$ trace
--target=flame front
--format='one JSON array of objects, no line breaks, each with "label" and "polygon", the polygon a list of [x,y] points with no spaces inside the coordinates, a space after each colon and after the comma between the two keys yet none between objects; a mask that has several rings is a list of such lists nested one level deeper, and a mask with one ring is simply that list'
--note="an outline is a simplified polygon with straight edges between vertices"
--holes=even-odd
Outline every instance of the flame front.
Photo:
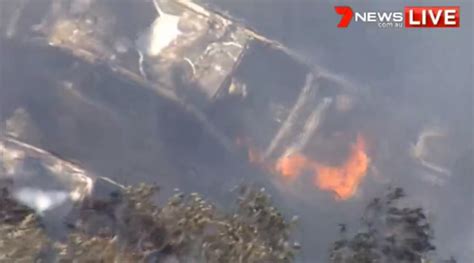
[{"label": "flame front", "polygon": [[305,171],[310,172],[313,176],[313,184],[321,190],[330,191],[336,194],[337,199],[346,200],[352,197],[355,193],[363,178],[366,174],[370,161],[366,153],[366,144],[364,138],[359,134],[355,143],[352,146],[348,159],[340,166],[329,166],[309,158],[303,154],[298,152],[283,156],[274,165],[264,161],[259,151],[252,147],[247,143],[243,143],[248,140],[238,139],[236,143],[240,146],[247,145],[249,162],[260,166],[266,170],[279,173],[286,181],[294,181],[300,177]]},{"label": "flame front", "polygon": [[362,179],[365,175],[370,161],[365,151],[365,142],[363,136],[358,136],[355,144],[351,147],[351,151],[349,157],[344,164],[338,167],[328,166],[310,159],[303,155],[298,153],[283,157],[279,159],[275,167],[278,172],[285,178],[293,180],[297,178],[306,170],[312,171],[314,177],[313,184],[323,190],[334,192],[337,196],[338,199],[345,200],[353,196]]},{"label": "flame front", "polygon": [[365,142],[362,136],[358,136],[356,143],[352,146],[350,155],[347,161],[341,167],[334,167],[322,165],[317,163],[314,165],[316,172],[313,183],[323,190],[334,191],[340,199],[345,200],[354,195],[362,179],[366,174],[370,160],[365,152]]}]

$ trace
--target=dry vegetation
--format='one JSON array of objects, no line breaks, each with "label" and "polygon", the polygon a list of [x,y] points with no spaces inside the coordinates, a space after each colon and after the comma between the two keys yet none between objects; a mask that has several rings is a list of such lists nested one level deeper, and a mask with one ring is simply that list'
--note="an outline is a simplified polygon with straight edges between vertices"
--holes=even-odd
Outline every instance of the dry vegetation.
[{"label": "dry vegetation", "polygon": [[[71,228],[70,234],[63,240],[52,240],[46,235],[40,220],[31,210],[13,201],[6,190],[1,191],[0,209],[0,262],[197,262],[218,263],[222,262],[263,263],[295,262],[300,244],[291,241],[291,231],[294,227],[295,219],[287,221],[272,204],[268,194],[263,190],[245,187],[240,188],[236,204],[230,211],[223,211],[194,193],[187,195],[177,192],[161,207],[155,206],[157,187],[144,184],[127,188],[122,195],[118,195],[105,202],[88,202],[80,208],[80,216]],[[457,262],[453,259],[445,261],[432,261],[434,249],[432,229],[426,217],[423,209],[400,207],[399,201],[405,195],[402,189],[395,188],[382,198],[374,199],[368,206],[362,218],[362,227],[351,235],[345,225],[341,225],[341,239],[333,243],[330,253],[329,263],[418,262]]]},{"label": "dry vegetation", "polygon": [[[49,262],[53,259],[60,262],[161,262],[165,260],[173,260],[179,262],[292,262],[299,245],[290,241],[291,226],[271,203],[267,194],[262,190],[242,187],[235,210],[224,213],[195,193],[188,195],[177,193],[162,207],[155,206],[152,200],[157,190],[154,186],[140,185],[127,189],[120,202],[116,199],[107,203],[91,204],[81,208],[83,215],[73,227],[67,239],[63,241],[53,241],[48,239],[37,217],[28,209],[12,201],[5,190],[1,199],[2,213],[0,232],[2,239],[0,243],[0,262]],[[91,233],[90,220],[95,224],[95,230]],[[90,219],[98,216],[103,219],[101,224],[99,220]]]}]

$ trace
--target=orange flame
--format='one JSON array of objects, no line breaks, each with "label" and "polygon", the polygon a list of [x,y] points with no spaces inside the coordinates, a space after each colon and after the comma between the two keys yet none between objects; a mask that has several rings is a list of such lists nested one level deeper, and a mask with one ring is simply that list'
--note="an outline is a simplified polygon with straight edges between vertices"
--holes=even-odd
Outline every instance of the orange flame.
[{"label": "orange flame", "polygon": [[304,155],[298,154],[294,154],[286,156],[285,156],[279,159],[276,165],[276,170],[284,177],[288,179],[293,180],[297,178],[306,168],[307,170],[310,163],[310,162]]},{"label": "orange flame", "polygon": [[[255,148],[248,146],[248,157],[250,162],[256,164],[261,165],[264,169],[278,172],[285,180],[293,181],[303,174],[304,171],[311,171],[314,177],[313,184],[323,190],[334,192],[339,200],[346,200],[353,196],[367,171],[370,161],[366,153],[366,143],[363,137],[358,134],[356,142],[352,147],[348,158],[345,163],[338,167],[332,166],[328,166],[311,159],[300,153],[296,153],[281,157],[274,165],[269,165],[264,163],[262,156]],[[236,143],[241,146],[246,143],[239,139]]]},{"label": "orange flame", "polygon": [[365,141],[362,136],[358,136],[355,145],[352,146],[350,155],[346,162],[339,167],[327,166],[312,160],[301,154],[294,154],[280,158],[277,163],[276,170],[285,178],[293,180],[299,177],[305,169],[313,171],[314,177],[314,184],[322,190],[332,191],[337,195],[338,199],[345,200],[353,196],[362,179],[365,175],[370,161],[365,151]]},{"label": "orange flame", "polygon": [[317,174],[314,179],[314,184],[318,186],[320,189],[325,190],[334,191],[339,199],[345,200],[354,195],[362,179],[366,174],[370,160],[365,152],[365,142],[362,136],[357,136],[357,141],[352,147],[350,155],[347,161],[340,167],[335,167],[325,166],[321,164],[315,164],[315,167]]}]

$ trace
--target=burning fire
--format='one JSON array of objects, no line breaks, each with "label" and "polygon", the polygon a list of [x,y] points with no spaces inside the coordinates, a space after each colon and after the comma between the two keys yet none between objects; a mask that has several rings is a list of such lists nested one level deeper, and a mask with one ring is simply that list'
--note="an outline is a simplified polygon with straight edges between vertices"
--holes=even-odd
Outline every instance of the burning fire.
[{"label": "burning fire", "polygon": [[293,180],[300,176],[304,171],[311,167],[311,161],[303,155],[299,154],[292,154],[283,157],[279,159],[276,165],[276,169],[283,177],[288,179]]},{"label": "burning fire", "polygon": [[308,170],[313,172],[314,179],[313,184],[323,190],[332,191],[336,194],[339,199],[345,200],[352,197],[361,181],[365,175],[370,161],[365,151],[365,141],[363,137],[359,135],[355,144],[351,146],[351,151],[349,157],[344,164],[338,167],[328,166],[318,162],[298,153],[283,157],[277,162],[276,169],[280,174],[286,178],[293,179],[297,178],[301,175],[303,171]]},{"label": "burning fire", "polygon": [[340,166],[329,166],[309,158],[303,154],[299,153],[295,153],[281,157],[274,165],[266,165],[261,157],[260,153],[251,147],[248,147],[248,153],[249,161],[255,164],[263,164],[266,169],[272,170],[278,172],[285,179],[289,181],[293,181],[300,177],[305,171],[309,171],[313,176],[313,184],[320,189],[327,191],[331,191],[335,193],[338,199],[342,200],[346,200],[353,196],[363,178],[366,174],[370,161],[366,153],[366,143],[364,138],[359,134],[355,143],[352,146],[348,159]]},{"label": "burning fire", "polygon": [[317,173],[314,178],[314,184],[324,190],[334,191],[340,199],[345,200],[351,197],[355,192],[362,179],[365,175],[370,161],[365,151],[366,146],[363,137],[359,135],[355,144],[352,146],[350,155],[347,161],[340,167],[331,167],[316,163],[315,168]]}]

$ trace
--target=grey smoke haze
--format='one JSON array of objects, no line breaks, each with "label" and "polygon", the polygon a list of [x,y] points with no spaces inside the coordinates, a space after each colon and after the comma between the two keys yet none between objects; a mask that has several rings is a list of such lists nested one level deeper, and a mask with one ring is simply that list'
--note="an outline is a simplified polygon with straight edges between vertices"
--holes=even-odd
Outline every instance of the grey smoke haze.
[{"label": "grey smoke haze", "polygon": [[[375,26],[353,24],[344,30],[335,27],[339,20],[333,9],[335,4],[349,4],[356,10],[400,10],[406,5],[423,5],[428,1],[372,1],[363,4],[352,1],[302,0],[200,0],[227,11],[264,35],[282,42],[312,63],[323,67],[353,82],[354,86],[361,89],[370,113],[364,121],[368,135],[375,143],[371,158],[378,171],[369,173],[355,198],[345,202],[337,202],[329,195],[315,191],[299,193],[302,201],[282,198],[278,206],[300,215],[301,223],[298,235],[304,248],[300,263],[325,262],[327,249],[331,242],[337,239],[338,223],[348,223],[355,228],[362,211],[368,200],[383,192],[386,186],[391,184],[403,187],[410,196],[409,203],[427,208],[435,227],[436,243],[439,252],[445,259],[452,255],[462,262],[474,262],[474,183],[473,164],[474,160],[473,57],[473,5],[471,1],[430,1],[428,5],[447,4],[461,4],[461,28],[455,29],[410,30],[380,29]],[[410,145],[415,143],[420,132],[429,127],[438,127],[448,134],[447,149],[444,156],[452,173],[441,186],[434,185],[423,179],[425,173],[410,160],[409,153]],[[108,156],[108,151],[85,154],[92,165],[108,167],[104,171],[112,174],[118,166],[115,161],[137,155],[134,148],[117,146],[113,138],[109,151],[115,154],[108,159],[100,159],[99,156]],[[143,176],[124,160],[122,166],[135,172],[134,177],[128,177],[121,183],[131,183],[146,178],[151,181],[150,170],[143,169]],[[210,182],[190,176],[185,180],[211,192],[215,190]],[[123,131],[135,135],[130,137],[147,137],[152,129],[144,125],[143,136],[133,127],[128,127]],[[86,138],[88,135],[71,133],[62,137],[51,130],[52,138],[66,141],[70,138]],[[148,168],[157,166],[153,161],[144,160],[135,166]],[[136,122],[148,122],[155,116],[151,113]],[[208,149],[202,148],[202,158],[216,160],[206,156]],[[200,145],[194,141],[194,136],[184,143]],[[44,94],[37,100],[44,104],[46,98]],[[96,118],[107,124],[107,118]],[[93,148],[92,144],[85,144],[84,148]],[[73,8],[85,8],[79,5]]]},{"label": "grey smoke haze", "polygon": [[[372,127],[379,136],[375,164],[387,182],[405,187],[413,197],[413,204],[422,204],[433,217],[438,251],[446,258],[453,254],[461,262],[474,262],[474,210],[474,182],[472,150],[474,146],[473,123],[473,5],[471,1],[430,1],[428,5],[461,5],[461,28],[455,29],[414,30],[380,29],[376,27],[352,23],[349,28],[343,30],[335,27],[339,20],[333,9],[334,5],[349,5],[356,11],[389,11],[402,10],[405,5],[427,5],[427,1],[371,1],[364,3],[353,1],[291,0],[247,0],[243,1],[221,0],[206,0],[213,5],[232,14],[260,32],[294,49],[311,63],[322,66],[353,81],[358,86],[367,90],[374,111]],[[455,168],[446,186],[434,187],[420,179],[423,173],[407,164],[406,150],[422,129],[437,126],[442,127],[449,134],[447,158],[453,162],[464,158],[465,162]],[[321,200],[314,199],[312,206],[302,205],[297,209],[303,218],[303,244],[309,244],[310,248],[306,248],[302,262],[322,261],[325,245],[336,235],[325,228],[340,222],[347,222],[358,218],[361,205],[335,204],[337,212],[327,212]],[[381,190],[381,185],[367,182],[362,187],[362,199],[368,199]],[[344,213],[344,209],[352,211]]]}]

